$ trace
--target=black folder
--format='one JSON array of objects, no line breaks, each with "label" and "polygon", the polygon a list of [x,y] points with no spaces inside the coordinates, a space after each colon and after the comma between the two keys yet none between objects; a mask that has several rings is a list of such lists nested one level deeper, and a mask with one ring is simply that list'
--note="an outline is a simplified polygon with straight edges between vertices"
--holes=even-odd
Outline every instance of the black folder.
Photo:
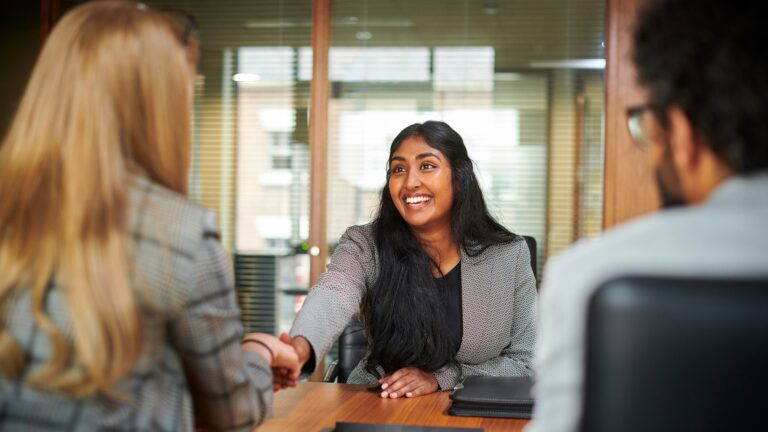
[{"label": "black folder", "polygon": [[507,377],[469,376],[451,393],[450,397],[453,401],[449,413],[456,416],[496,417],[530,419],[532,414],[534,402],[531,392],[533,384],[533,377]]},{"label": "black folder", "polygon": [[335,429],[329,432],[483,432],[484,428],[445,427],[447,426],[426,426],[404,425],[382,424],[359,423],[345,422],[337,422]]}]

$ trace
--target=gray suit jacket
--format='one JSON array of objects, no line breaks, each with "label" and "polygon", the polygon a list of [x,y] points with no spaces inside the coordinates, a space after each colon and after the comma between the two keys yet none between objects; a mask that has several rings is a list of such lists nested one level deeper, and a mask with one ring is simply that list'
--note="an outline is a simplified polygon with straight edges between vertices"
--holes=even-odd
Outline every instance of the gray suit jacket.
[{"label": "gray suit jacket", "polygon": [[603,281],[622,275],[670,275],[685,276],[768,277],[768,172],[753,176],[732,178],[719,187],[708,201],[698,206],[664,211],[621,226],[596,239],[582,241],[565,253],[549,261],[543,280],[540,319],[540,335],[536,352],[536,406],[529,430],[539,432],[566,432],[578,430],[581,408],[584,344],[587,302],[594,291]]},{"label": "gray suit jacket", "polygon": [[[435,373],[441,389],[450,390],[466,375],[500,375],[527,376],[532,374],[531,364],[535,335],[536,286],[530,263],[530,255],[525,242],[521,239],[512,243],[490,247],[480,255],[473,257],[462,251],[462,306],[463,334],[461,346],[456,356],[457,364],[444,367]],[[292,327],[291,336],[305,336],[312,345],[317,359],[323,357],[349,321],[358,313],[364,291],[375,282],[378,270],[378,262],[371,224],[350,227],[342,237],[332,256],[327,272],[322,275],[317,284],[310,292]],[[350,382],[376,383],[375,378],[358,366],[350,377]]]},{"label": "gray suit jacket", "polygon": [[[196,422],[216,430],[250,430],[264,419],[272,404],[272,373],[265,360],[255,353],[242,351],[240,345],[243,332],[236,300],[229,256],[220,244],[214,215],[209,211],[143,178],[138,178],[131,187],[129,225],[132,238],[133,266],[141,315],[143,351],[132,372],[117,385],[117,390],[129,397],[125,401],[116,401],[97,395],[79,400],[28,386],[22,379],[9,380],[0,375],[0,430],[48,431],[65,430],[193,431]],[[16,297],[6,317],[5,326],[21,345],[29,359],[24,375],[36,372],[51,355],[51,342],[33,319],[29,290]],[[71,335],[68,306],[59,289],[54,284],[48,294],[47,311],[62,330]],[[109,287],[104,287],[104,295],[109,295]]]}]

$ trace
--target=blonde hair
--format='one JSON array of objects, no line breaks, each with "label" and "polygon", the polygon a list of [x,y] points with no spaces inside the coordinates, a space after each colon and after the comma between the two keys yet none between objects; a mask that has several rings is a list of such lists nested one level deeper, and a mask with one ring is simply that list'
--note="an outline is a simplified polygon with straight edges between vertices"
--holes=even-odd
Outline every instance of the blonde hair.
[{"label": "blonde hair", "polygon": [[[72,10],[56,26],[42,50],[12,124],[0,150],[0,328],[0,372],[8,377],[17,377],[26,366],[23,351],[8,329],[10,306],[18,295],[29,290],[34,319],[52,342],[52,356],[38,372],[25,379],[31,385],[79,398],[99,392],[114,395],[114,385],[128,374],[142,352],[138,294],[131,282],[130,236],[127,227],[128,189],[132,176],[143,175],[174,191],[185,194],[190,152],[190,116],[192,76],[188,53],[180,40],[180,33],[164,15],[133,3],[118,1],[87,3]],[[50,317],[44,304],[51,280],[66,301],[71,322],[72,342]]]}]

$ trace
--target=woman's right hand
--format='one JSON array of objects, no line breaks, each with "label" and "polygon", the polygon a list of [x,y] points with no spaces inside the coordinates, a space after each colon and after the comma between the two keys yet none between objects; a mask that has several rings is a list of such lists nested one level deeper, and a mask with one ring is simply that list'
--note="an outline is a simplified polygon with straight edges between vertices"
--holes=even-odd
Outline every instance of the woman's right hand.
[{"label": "woman's right hand", "polygon": [[[302,336],[291,337],[286,333],[282,333],[280,336],[280,341],[293,347],[298,357],[299,367],[299,372],[309,358],[312,349],[306,338]],[[289,371],[279,368],[273,368],[274,386],[275,390],[279,390],[283,388],[291,387],[295,387],[298,380],[299,374],[290,374]]]},{"label": "woman's right hand", "polygon": [[[289,386],[295,386],[303,364],[299,361],[299,357],[292,344],[286,343],[271,335],[263,333],[250,333],[245,335],[244,340],[250,339],[254,339],[260,342],[247,342],[243,344],[243,350],[258,352],[268,360],[273,371],[274,381],[273,389],[276,391]],[[281,382],[285,382],[289,385],[278,385],[278,376]]]}]

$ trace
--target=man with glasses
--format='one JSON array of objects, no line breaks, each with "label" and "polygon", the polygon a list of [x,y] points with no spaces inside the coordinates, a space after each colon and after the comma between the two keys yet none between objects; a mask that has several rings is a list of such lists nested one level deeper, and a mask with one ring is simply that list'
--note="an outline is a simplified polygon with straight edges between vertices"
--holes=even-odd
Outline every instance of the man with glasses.
[{"label": "man with glasses", "polygon": [[548,263],[541,292],[539,344],[536,351],[537,403],[530,431],[573,431],[579,427],[584,374],[584,337],[588,299],[597,287],[610,278],[625,275],[768,277],[768,98],[768,59],[763,41],[768,40],[768,27],[763,23],[761,1],[726,2],[721,0],[649,0],[637,23],[633,37],[634,47],[633,58],[646,98],[645,104],[627,109],[629,131],[638,146],[642,147],[654,172],[664,210],[619,227],[594,240],[583,241]]}]

